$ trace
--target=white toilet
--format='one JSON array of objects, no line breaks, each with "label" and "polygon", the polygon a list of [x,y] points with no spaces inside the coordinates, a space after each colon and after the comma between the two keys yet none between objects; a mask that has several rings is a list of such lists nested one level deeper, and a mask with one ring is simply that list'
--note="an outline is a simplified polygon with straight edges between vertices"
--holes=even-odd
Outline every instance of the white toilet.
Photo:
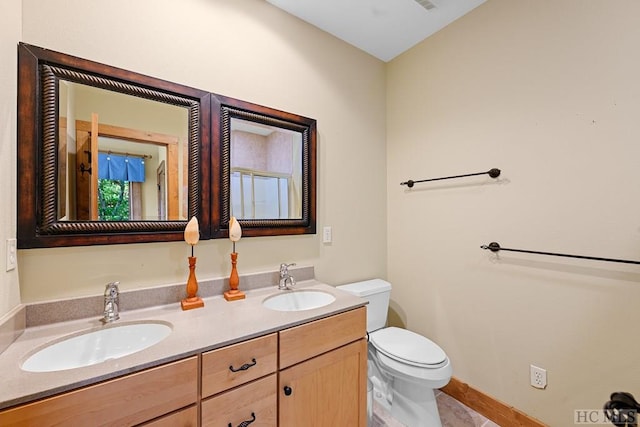
[{"label": "white toilet", "polygon": [[373,384],[373,398],[380,404],[396,419],[408,427],[442,427],[433,390],[448,384],[452,374],[452,367],[446,354],[438,345],[425,337],[405,329],[393,327],[386,327],[387,314],[392,284],[380,279],[373,279],[339,286],[335,288],[361,297],[367,300],[367,331],[369,335],[368,366],[368,378]]}]

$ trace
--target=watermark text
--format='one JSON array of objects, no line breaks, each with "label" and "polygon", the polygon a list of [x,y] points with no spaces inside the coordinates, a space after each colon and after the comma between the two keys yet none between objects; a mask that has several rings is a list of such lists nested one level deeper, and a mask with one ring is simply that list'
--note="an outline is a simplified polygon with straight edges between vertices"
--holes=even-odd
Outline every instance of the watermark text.
[{"label": "watermark text", "polygon": [[574,424],[579,425],[607,425],[611,426],[615,423],[634,425],[639,421],[639,415],[636,409],[617,409],[613,410],[593,409],[576,409],[574,412]]}]

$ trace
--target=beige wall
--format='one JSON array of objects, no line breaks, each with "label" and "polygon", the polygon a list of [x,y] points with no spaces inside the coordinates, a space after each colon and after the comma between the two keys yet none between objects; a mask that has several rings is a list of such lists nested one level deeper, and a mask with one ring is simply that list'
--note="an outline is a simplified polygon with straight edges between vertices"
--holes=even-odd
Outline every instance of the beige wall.
[{"label": "beige wall", "polygon": [[[167,0],[117,1],[53,0],[23,0],[22,41],[221,94],[315,118],[318,122],[318,226],[332,225],[334,240],[330,245],[321,244],[320,235],[244,238],[237,244],[239,273],[276,270],[281,262],[296,262],[300,265],[314,265],[319,279],[331,284],[377,276],[386,277],[385,124],[385,64],[260,0],[189,0],[178,2]],[[183,282],[187,278],[189,247],[184,243],[170,243],[25,250],[19,252],[20,286],[23,303],[75,295],[100,294],[108,281],[118,279],[124,289]],[[201,241],[196,250],[199,280],[229,276],[231,242],[224,240]],[[15,39],[11,41],[8,60],[15,61]]]},{"label": "beige wall", "polygon": [[[388,276],[394,286],[392,300],[401,320],[411,329],[426,334],[439,343],[451,357],[456,377],[554,426],[573,426],[573,409],[600,408],[613,391],[626,390],[640,397],[640,342],[636,333],[640,320],[640,271],[639,266],[502,252],[499,259],[479,246],[496,240],[505,247],[640,260],[640,126],[640,58],[638,54],[640,5],[637,1],[557,0],[491,0],[389,64],[387,93],[388,217]],[[400,181],[483,171],[496,167],[504,171],[497,181],[488,176],[416,185],[412,191],[398,185]],[[529,364],[548,369],[548,388],[542,392],[529,386]]]},{"label": "beige wall", "polygon": [[2,4],[2,13],[0,13],[0,197],[2,201],[0,205],[0,318],[20,303],[20,294],[17,269],[9,272],[5,272],[6,248],[6,240],[16,237],[16,125],[17,118],[16,95],[17,43],[20,39],[21,21],[21,0],[8,0]]}]

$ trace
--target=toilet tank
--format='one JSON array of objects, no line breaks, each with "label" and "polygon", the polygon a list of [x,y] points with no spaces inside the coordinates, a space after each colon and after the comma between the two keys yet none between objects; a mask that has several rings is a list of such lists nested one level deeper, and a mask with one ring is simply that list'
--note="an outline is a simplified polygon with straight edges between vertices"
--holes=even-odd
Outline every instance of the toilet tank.
[{"label": "toilet tank", "polygon": [[366,307],[367,313],[367,331],[371,332],[385,327],[386,323],[391,290],[391,284],[381,279],[372,279],[366,281],[356,282],[338,286],[336,288],[360,297],[365,299],[369,302]]}]

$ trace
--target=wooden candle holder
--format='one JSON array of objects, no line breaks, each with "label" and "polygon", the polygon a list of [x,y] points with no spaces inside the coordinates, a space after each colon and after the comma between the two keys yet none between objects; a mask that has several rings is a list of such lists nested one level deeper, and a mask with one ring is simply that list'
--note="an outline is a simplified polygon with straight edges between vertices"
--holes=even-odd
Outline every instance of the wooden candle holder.
[{"label": "wooden candle holder", "polygon": [[195,274],[196,258],[192,256],[188,257],[189,263],[189,274],[186,286],[187,297],[181,301],[181,306],[183,310],[186,310],[203,307],[204,303],[201,298],[197,296],[198,286]]},{"label": "wooden candle holder", "polygon": [[232,268],[231,273],[229,278],[229,282],[230,290],[224,292],[224,298],[228,301],[240,300],[245,298],[245,295],[242,291],[238,290],[239,282],[239,278],[236,267],[237,261],[237,253],[233,252],[231,255],[231,260]]}]

